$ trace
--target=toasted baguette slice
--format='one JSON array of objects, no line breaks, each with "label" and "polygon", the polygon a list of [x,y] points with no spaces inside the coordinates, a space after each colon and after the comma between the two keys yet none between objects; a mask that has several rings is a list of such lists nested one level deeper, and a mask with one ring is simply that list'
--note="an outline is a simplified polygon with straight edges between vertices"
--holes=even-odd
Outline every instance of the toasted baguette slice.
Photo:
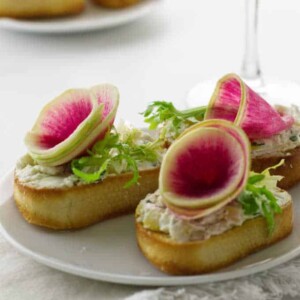
[{"label": "toasted baguette slice", "polygon": [[136,229],[138,245],[148,260],[157,267],[164,272],[175,275],[186,275],[199,274],[213,271],[229,265],[238,260],[246,256],[270,245],[286,237],[292,230],[292,226],[293,214],[291,196],[286,192],[286,201],[282,208],[282,213],[275,216],[275,229],[272,235],[268,234],[266,223],[262,217],[258,217],[246,221],[240,226],[235,227],[219,235],[213,236],[206,240],[186,242],[181,243],[173,240],[166,234],[145,229],[141,223],[136,222]]},{"label": "toasted baguette slice", "polygon": [[85,4],[85,0],[0,0],[0,17],[25,18],[30,18],[51,17],[68,15],[80,13],[84,8]]},{"label": "toasted baguette slice", "polygon": [[146,169],[140,172],[140,176],[139,183],[127,188],[122,187],[132,178],[132,173],[126,173],[119,175],[109,176],[99,183],[80,185],[62,188],[46,188],[38,189],[21,183],[15,173],[14,188],[14,197],[16,204],[24,218],[30,223],[54,229],[71,229],[82,228],[107,219],[129,213],[133,213],[139,201],[149,193],[154,192],[158,186],[158,179],[159,168]]},{"label": "toasted baguette slice", "polygon": [[289,156],[273,157],[256,158],[252,160],[252,170],[259,173],[267,168],[275,165],[279,163],[284,158],[284,164],[277,168],[270,171],[271,175],[280,175],[285,177],[282,180],[278,182],[278,187],[286,190],[290,188],[300,181],[300,146],[292,150],[288,151]]},{"label": "toasted baguette slice", "polygon": [[135,4],[141,1],[139,0],[94,0],[95,3],[99,5],[104,7],[116,9],[120,8],[124,8]]},{"label": "toasted baguette slice", "polygon": [[[107,178],[102,182],[87,185],[75,186],[71,188],[50,188],[38,189],[21,182],[15,174],[14,195],[16,203],[26,220],[31,223],[55,229],[64,229],[81,228],[109,218],[124,214],[133,212],[140,200],[157,189],[158,185],[159,168],[141,171],[141,176],[139,184],[125,190],[123,186],[129,179],[132,174],[125,174]],[[300,147],[290,151],[291,155],[286,157],[284,165],[270,172],[285,176],[279,184],[280,188],[286,189],[297,183],[300,179]],[[281,158],[271,158],[255,159],[252,162],[253,169],[258,172],[279,162]],[[113,199],[109,202],[106,198]]]}]

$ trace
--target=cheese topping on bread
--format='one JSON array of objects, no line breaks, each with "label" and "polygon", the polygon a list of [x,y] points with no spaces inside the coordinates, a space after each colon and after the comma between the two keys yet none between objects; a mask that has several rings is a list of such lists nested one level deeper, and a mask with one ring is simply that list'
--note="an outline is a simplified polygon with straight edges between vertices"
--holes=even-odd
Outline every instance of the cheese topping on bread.
[{"label": "cheese topping on bread", "polygon": [[[78,185],[88,184],[72,173],[70,163],[54,167],[44,166],[37,164],[28,154],[19,159],[16,166],[15,174],[19,181],[27,186],[39,189],[46,188],[50,189],[55,188],[69,188]],[[141,144],[153,141],[156,137],[147,133],[147,132],[135,128],[127,122],[120,121],[117,130],[121,140],[125,140],[129,135],[134,138],[134,144]],[[160,149],[157,154],[158,159],[155,163],[147,161],[137,161],[138,169],[143,170],[155,168],[160,165],[165,149]],[[114,164],[113,168],[104,176],[114,176],[128,171],[126,161],[119,164]]]},{"label": "cheese topping on bread", "polygon": [[296,122],[294,124],[291,128],[273,136],[270,138],[252,141],[251,154],[252,158],[273,157],[280,157],[289,155],[288,151],[300,146],[300,112],[298,107],[294,105],[288,108],[286,107],[279,107],[276,109],[280,112],[287,114],[292,115]]},{"label": "cheese topping on bread", "polygon": [[[298,106],[293,105],[289,107],[280,106],[276,106],[276,110],[283,115],[288,115],[292,116],[295,121],[292,127],[277,134],[276,134],[269,138],[261,139],[257,139],[252,141],[251,150],[251,157],[255,159],[256,158],[275,157],[282,157],[290,155],[289,150],[292,150],[300,146],[300,112]],[[158,126],[158,130],[163,134],[165,140],[168,145],[172,144],[176,139],[178,137],[178,133],[182,133],[191,126],[191,122],[182,122],[177,125],[178,126],[177,130],[174,130],[174,125],[171,119],[165,121]]]},{"label": "cheese topping on bread", "polygon": [[261,140],[257,140],[252,143],[252,150],[251,152],[252,158],[273,157],[280,157],[289,155],[288,151],[300,146],[300,125],[294,125],[288,130],[284,131],[279,134],[275,135],[271,138]]},{"label": "cheese topping on bread", "polygon": [[48,167],[39,165],[35,163],[31,157],[27,154],[18,160],[15,171],[15,175],[21,183],[31,187],[39,189],[46,188],[64,188],[71,187],[78,184],[85,184],[80,179],[71,172],[70,165],[66,165],[54,167]]},{"label": "cheese topping on bread", "polygon": [[[234,200],[221,209],[205,217],[194,220],[184,220],[174,214],[164,205],[159,190],[154,193],[147,195],[140,203],[136,210],[137,218],[137,222],[141,222],[144,228],[154,231],[158,231],[166,233],[175,241],[182,242],[206,240],[213,236],[218,235],[236,226],[241,226],[245,221],[257,217],[254,215],[245,215],[240,203]],[[283,206],[289,199],[287,192],[278,189],[275,189],[273,192],[278,201],[279,206]]]}]

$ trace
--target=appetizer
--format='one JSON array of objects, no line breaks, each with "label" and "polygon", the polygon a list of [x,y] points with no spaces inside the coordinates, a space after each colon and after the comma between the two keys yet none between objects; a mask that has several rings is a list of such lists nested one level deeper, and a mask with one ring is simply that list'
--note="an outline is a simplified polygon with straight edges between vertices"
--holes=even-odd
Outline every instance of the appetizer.
[{"label": "appetizer", "polygon": [[[149,131],[140,130],[122,122],[117,128],[113,125],[119,101],[118,88],[108,84],[99,85],[90,89],[80,89],[67,91],[48,104],[41,112],[33,128],[26,136],[25,141],[29,152],[16,164],[14,194],[16,203],[26,220],[34,224],[56,229],[64,229],[81,228],[111,217],[133,212],[141,199],[157,189],[160,164],[166,150],[185,130],[190,131],[202,124],[203,120],[216,119],[226,119],[244,130],[251,143],[251,152],[252,170],[258,173],[277,164],[276,169],[270,169],[271,174],[284,176],[277,186],[286,189],[300,181],[300,126],[296,121],[299,113],[296,107],[288,109],[283,107],[274,108],[248,87],[235,75],[230,74],[220,80],[208,106],[179,111],[170,103],[159,101],[152,103],[144,113],[145,121],[150,124]],[[284,157],[284,163],[280,163]]]},{"label": "appetizer", "polygon": [[190,275],[210,272],[226,266],[258,250],[268,246],[286,237],[292,230],[293,213],[291,196],[285,191],[276,187],[277,182],[283,177],[270,175],[269,168],[260,173],[250,172],[250,144],[247,136],[243,130],[230,122],[223,120],[212,119],[203,122],[183,132],[177,140],[169,147],[162,161],[159,179],[159,189],[154,193],[147,195],[139,204],[136,211],[136,230],[138,245],[147,259],[162,271],[172,274]]},{"label": "appetizer", "polygon": [[14,198],[18,208],[26,220],[30,223],[54,229],[68,229],[81,228],[112,217],[134,212],[138,202],[148,194],[157,190],[159,166],[164,152],[164,148],[156,137],[123,123],[117,129],[113,125],[119,101],[119,94],[117,88],[108,84],[102,84],[89,89],[76,89],[67,91],[52,101],[42,110],[33,127],[26,136],[25,143],[28,149],[28,153],[18,161],[15,171],[14,188]]},{"label": "appetizer", "polygon": [[201,107],[197,107],[183,111],[178,110],[170,103],[159,101],[152,103],[144,113],[145,119],[150,125],[150,129],[158,129],[167,146],[171,144],[185,129],[203,120],[214,119],[224,119],[232,122],[243,129],[246,133],[251,142],[251,149],[252,169],[258,173],[269,167],[277,164],[284,158],[284,164],[271,171],[272,174],[277,174],[285,177],[279,183],[279,188],[288,189],[300,181],[300,126],[299,122],[300,114],[298,107],[294,106],[289,108],[281,106],[271,107],[262,97],[247,86],[237,75],[229,74],[220,79],[216,86],[215,90],[207,106]]},{"label": "appetizer", "polygon": [[83,11],[85,4],[85,0],[28,0],[20,1],[4,0],[0,0],[0,17],[23,18],[30,18],[53,17],[69,15],[77,14]]}]

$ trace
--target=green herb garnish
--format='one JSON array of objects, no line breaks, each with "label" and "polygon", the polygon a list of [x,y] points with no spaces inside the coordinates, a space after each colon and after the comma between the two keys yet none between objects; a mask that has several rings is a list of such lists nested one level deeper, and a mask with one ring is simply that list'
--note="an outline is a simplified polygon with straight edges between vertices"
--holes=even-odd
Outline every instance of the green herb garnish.
[{"label": "green herb garnish", "polygon": [[241,204],[246,215],[262,215],[266,219],[269,235],[274,231],[275,223],[275,213],[282,213],[281,207],[278,205],[277,200],[271,190],[275,188],[278,181],[283,178],[280,176],[271,176],[269,170],[276,168],[280,166],[284,163],[283,159],[279,164],[265,170],[260,174],[259,173],[251,172],[246,185],[245,189],[238,198],[238,200]]},{"label": "green herb garnish", "polygon": [[164,129],[162,135],[164,138],[167,134],[175,138],[186,128],[198,122],[203,120],[207,108],[206,106],[200,107],[184,110],[177,110],[171,102],[161,101],[155,101],[148,106],[146,110],[142,113],[144,117],[144,121],[149,124],[149,129],[152,130],[156,129],[159,125],[164,124]]},{"label": "green herb garnish", "polygon": [[159,140],[146,142],[141,144],[137,142],[135,135],[140,132],[137,130],[133,129],[132,132],[125,137],[121,138],[120,134],[116,132],[116,130],[110,132],[106,134],[105,138],[95,144],[92,149],[88,151],[89,156],[85,156],[72,161],[71,166],[73,173],[87,183],[92,183],[103,179],[107,174],[114,173],[118,173],[126,171],[132,171],[133,175],[131,179],[125,184],[125,188],[129,187],[134,184],[138,183],[139,175],[139,171],[138,166],[139,162],[149,162],[154,164],[158,162],[161,149],[161,145]]},{"label": "green herb garnish", "polygon": [[264,142],[252,142],[252,146],[261,146],[265,144]]},{"label": "green herb garnish", "polygon": [[291,135],[289,139],[294,142],[298,141],[298,136],[296,135],[292,135],[292,137]]}]

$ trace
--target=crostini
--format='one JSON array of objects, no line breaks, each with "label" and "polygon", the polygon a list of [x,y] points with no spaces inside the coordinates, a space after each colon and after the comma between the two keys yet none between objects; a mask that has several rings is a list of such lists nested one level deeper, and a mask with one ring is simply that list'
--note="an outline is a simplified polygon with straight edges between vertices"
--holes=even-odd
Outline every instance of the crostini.
[{"label": "crostini", "polygon": [[149,125],[150,129],[158,129],[167,146],[171,145],[176,138],[186,129],[204,120],[214,118],[227,120],[242,128],[246,133],[251,142],[251,148],[252,170],[260,172],[269,167],[277,164],[284,158],[284,164],[270,172],[273,174],[282,175],[284,178],[278,183],[280,188],[287,189],[291,187],[300,181],[300,112],[297,106],[288,107],[278,106],[273,107],[266,102],[262,97],[251,89],[235,74],[228,74],[220,79],[217,84],[214,92],[207,106],[197,107],[182,111],[177,110],[172,103],[161,101],[157,101],[151,104],[144,113],[145,120]]},{"label": "crostini", "polygon": [[136,232],[138,244],[145,257],[153,264],[164,272],[176,275],[189,275],[210,272],[226,266],[252,253],[270,245],[284,238],[292,231],[293,223],[292,197],[285,191],[278,188],[276,184],[283,177],[270,175],[270,168],[260,173],[250,172],[250,144],[246,135],[240,128],[227,121],[211,119],[203,122],[198,126],[186,131],[170,146],[163,159],[159,179],[159,189],[155,193],[147,195],[139,204],[136,211]]},{"label": "crostini", "polygon": [[17,206],[25,219],[30,223],[54,229],[70,229],[81,228],[112,217],[134,212],[139,201],[149,193],[157,190],[159,166],[165,150],[155,137],[142,130],[136,129],[125,123],[120,123],[117,129],[113,124],[119,101],[119,96],[117,88],[108,84],[102,84],[88,90],[84,89],[70,90],[64,93],[45,106],[32,129],[26,136],[25,143],[28,149],[28,153],[18,161],[14,174],[14,198]]}]

